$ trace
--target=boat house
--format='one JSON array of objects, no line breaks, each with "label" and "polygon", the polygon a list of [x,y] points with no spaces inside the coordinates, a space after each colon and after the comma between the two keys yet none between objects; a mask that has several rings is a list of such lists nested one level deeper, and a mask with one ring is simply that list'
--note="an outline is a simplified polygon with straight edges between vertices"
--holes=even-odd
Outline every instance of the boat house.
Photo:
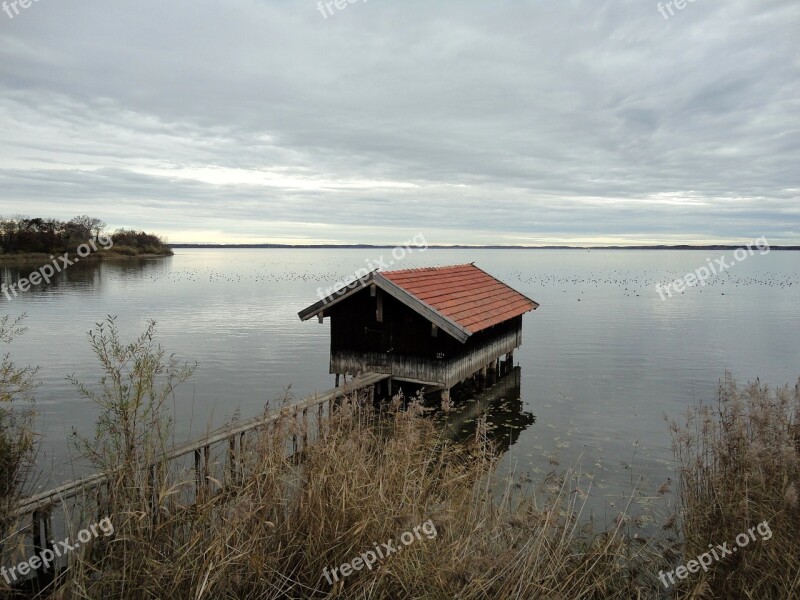
[{"label": "boat house", "polygon": [[522,344],[522,316],[540,305],[472,264],[392,271],[373,271],[346,285],[299,313],[300,320],[331,318],[330,373],[343,376],[370,373],[389,374],[393,380],[423,385],[427,391],[441,390],[443,400],[449,400],[451,387],[471,377],[496,377],[502,366],[504,370],[513,365],[513,351]]}]

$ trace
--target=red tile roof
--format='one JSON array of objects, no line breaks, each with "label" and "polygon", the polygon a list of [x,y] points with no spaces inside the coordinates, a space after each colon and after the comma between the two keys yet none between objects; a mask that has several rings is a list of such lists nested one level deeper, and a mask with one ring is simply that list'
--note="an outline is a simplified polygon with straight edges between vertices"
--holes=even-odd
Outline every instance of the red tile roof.
[{"label": "red tile roof", "polygon": [[537,303],[516,291],[472,264],[380,272],[381,276],[387,279],[439,313],[448,320],[455,323],[472,334],[525,313],[538,307]]}]

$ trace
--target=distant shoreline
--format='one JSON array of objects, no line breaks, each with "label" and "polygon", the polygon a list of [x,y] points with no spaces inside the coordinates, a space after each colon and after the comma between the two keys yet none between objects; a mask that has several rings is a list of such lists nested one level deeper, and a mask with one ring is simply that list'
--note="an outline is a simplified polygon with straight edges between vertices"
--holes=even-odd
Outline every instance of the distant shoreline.
[{"label": "distant shoreline", "polygon": [[[428,245],[427,249],[456,249],[479,250],[499,249],[504,250],[630,250],[734,250],[748,246],[744,243],[739,245],[648,245],[626,246],[570,246],[548,245],[543,246],[497,245]],[[167,245],[174,249],[390,249],[398,246],[389,244],[380,245],[362,244],[308,244],[304,245],[282,244],[205,244],[175,243]],[[770,250],[800,251],[800,246],[788,246],[776,245],[770,246]]]},{"label": "distant shoreline", "polygon": [[[162,254],[146,253],[131,255],[119,253],[101,251],[80,258],[80,261],[85,263],[122,260],[139,259],[145,259],[171,257],[174,254]],[[54,254],[40,253],[20,253],[18,254],[0,254],[0,265],[8,265],[37,264],[51,261]],[[55,254],[60,256],[60,252]]]}]

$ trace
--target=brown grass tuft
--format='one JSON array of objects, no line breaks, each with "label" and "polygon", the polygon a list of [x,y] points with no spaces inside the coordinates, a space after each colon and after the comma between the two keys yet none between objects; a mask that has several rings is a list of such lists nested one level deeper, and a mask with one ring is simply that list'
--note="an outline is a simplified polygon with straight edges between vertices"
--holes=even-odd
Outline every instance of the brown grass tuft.
[{"label": "brown grass tuft", "polygon": [[[685,424],[672,424],[674,447],[682,469],[681,488],[686,561],[707,551],[710,544],[734,543],[736,536],[766,521],[773,535],[771,539],[754,541],[718,562],[707,574],[693,575],[692,586],[704,590],[704,597],[792,599],[800,596],[800,511],[797,504],[797,483],[800,476],[800,448],[798,444],[798,417],[800,413],[800,381],[794,389],[786,387],[773,390],[756,382],[741,389],[727,373],[725,379],[720,382],[716,407],[699,406],[689,411]],[[686,588],[687,598],[694,591]]]}]

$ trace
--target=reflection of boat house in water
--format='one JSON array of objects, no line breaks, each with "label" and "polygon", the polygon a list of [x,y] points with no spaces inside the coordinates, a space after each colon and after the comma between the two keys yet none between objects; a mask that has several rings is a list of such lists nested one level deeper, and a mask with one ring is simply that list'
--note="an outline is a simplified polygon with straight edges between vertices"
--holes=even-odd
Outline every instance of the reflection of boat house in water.
[{"label": "reflection of boat house in water", "polygon": [[522,315],[537,308],[538,304],[472,264],[382,272],[374,271],[300,312],[302,321],[317,317],[321,323],[326,316],[331,318],[331,341],[330,372],[339,375],[356,375],[369,372],[388,374],[393,379],[441,389],[443,398],[448,398],[452,387],[470,377],[497,377],[504,356],[503,370],[507,371],[513,364],[513,352],[522,343]]},{"label": "reflection of boat house in water", "polygon": [[454,441],[463,441],[474,438],[479,429],[479,417],[484,417],[486,435],[493,443],[498,455],[505,453],[514,445],[525,430],[536,422],[536,417],[530,412],[525,410],[521,394],[521,369],[517,365],[501,378],[497,385],[477,393],[471,389],[473,401],[462,405],[445,417],[444,423],[447,436]]}]

